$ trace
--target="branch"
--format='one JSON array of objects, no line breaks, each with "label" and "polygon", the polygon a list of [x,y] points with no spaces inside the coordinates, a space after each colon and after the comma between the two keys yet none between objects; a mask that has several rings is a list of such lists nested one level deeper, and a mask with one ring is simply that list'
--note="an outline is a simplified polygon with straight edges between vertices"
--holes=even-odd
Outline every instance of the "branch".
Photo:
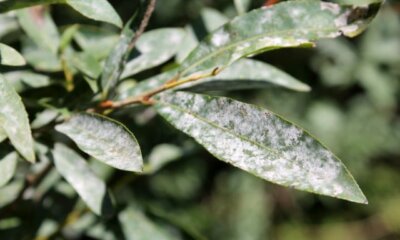
[{"label": "branch", "polygon": [[146,28],[148,24],[156,5],[156,0],[150,0],[142,20],[138,29],[136,32],[134,37],[129,45],[129,52],[134,48],[137,41],[141,35],[142,35]]}]

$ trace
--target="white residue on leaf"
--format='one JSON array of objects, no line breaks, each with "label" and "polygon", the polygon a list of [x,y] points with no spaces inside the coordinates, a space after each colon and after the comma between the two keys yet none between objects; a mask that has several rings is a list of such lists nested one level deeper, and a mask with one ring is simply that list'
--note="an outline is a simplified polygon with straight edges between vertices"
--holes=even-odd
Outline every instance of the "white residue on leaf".
[{"label": "white residue on leaf", "polygon": [[211,38],[211,42],[214,46],[218,47],[223,45],[229,42],[230,38],[230,34],[222,29],[213,34]]},{"label": "white residue on leaf", "polygon": [[320,5],[321,3],[320,7],[321,5],[321,10],[327,10],[336,15],[338,15],[340,12],[340,6],[337,4],[326,2],[321,2]]},{"label": "white residue on leaf", "polygon": [[346,190],[342,185],[347,183],[342,182],[341,174],[346,171],[340,161],[331,153],[301,129],[283,120],[266,110],[225,98],[218,98],[206,97],[201,95],[178,92],[173,95],[164,95],[161,101],[169,104],[159,108],[159,112],[179,129],[193,137],[210,151],[213,155],[238,167],[255,174],[267,180],[280,184],[297,188],[302,190],[311,191],[323,194],[337,196],[348,196],[350,190]]},{"label": "white residue on leaf", "polygon": [[83,151],[107,164],[119,169],[134,171],[142,171],[142,160],[140,148],[135,139],[121,126],[113,122],[102,119],[99,117],[86,114],[80,114],[73,117],[68,121],[60,125],[56,126],[56,129],[72,138]]}]

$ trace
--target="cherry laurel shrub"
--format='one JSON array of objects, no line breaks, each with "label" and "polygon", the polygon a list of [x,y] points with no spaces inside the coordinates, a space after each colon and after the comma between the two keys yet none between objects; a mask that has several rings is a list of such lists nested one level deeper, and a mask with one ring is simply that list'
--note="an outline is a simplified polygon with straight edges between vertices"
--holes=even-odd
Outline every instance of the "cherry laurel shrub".
[{"label": "cherry laurel shrub", "polygon": [[[316,40],[342,36],[353,37],[362,32],[379,10],[380,2],[346,4],[308,0],[288,1],[242,13],[233,19],[222,17],[213,18],[208,27],[211,33],[200,42],[193,38],[193,32],[182,28],[163,28],[144,31],[155,5],[155,0],[142,1],[129,21],[124,24],[118,14],[106,0],[33,0],[19,1],[7,0],[0,2],[1,21],[8,26],[0,35],[20,28],[25,34],[21,41],[22,55],[10,46],[0,43],[0,63],[5,66],[0,79],[0,144],[1,148],[0,177],[1,194],[10,195],[0,201],[2,209],[24,198],[40,199],[47,190],[42,184],[50,176],[62,176],[80,197],[90,211],[98,215],[117,215],[121,222],[140,219],[133,207],[117,210],[118,196],[111,196],[106,184],[109,173],[94,168],[92,163],[98,161],[118,170],[134,172],[127,176],[152,175],[171,160],[157,161],[142,157],[140,142],[131,130],[118,120],[128,115],[138,119],[155,112],[176,129],[188,135],[218,159],[273,183],[301,190],[360,203],[368,203],[366,198],[349,172],[339,159],[308,132],[266,109],[225,97],[207,95],[203,92],[263,88],[275,85],[295,91],[309,91],[310,87],[271,65],[249,58],[260,53],[281,48],[314,47]],[[66,4],[86,17],[111,25],[106,28],[76,24],[58,29],[49,13],[47,4]],[[166,65],[160,74],[140,81],[132,80],[139,74],[162,64]],[[21,157],[33,165],[24,168],[22,177],[16,170]],[[136,234],[135,229],[122,229],[126,232]],[[118,35],[111,29],[120,29]],[[168,60],[174,57],[174,63]]]}]

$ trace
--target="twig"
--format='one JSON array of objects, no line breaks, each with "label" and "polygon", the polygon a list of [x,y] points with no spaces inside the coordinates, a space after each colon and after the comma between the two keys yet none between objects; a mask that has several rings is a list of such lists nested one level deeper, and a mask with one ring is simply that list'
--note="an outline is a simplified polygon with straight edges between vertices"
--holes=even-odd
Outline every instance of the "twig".
[{"label": "twig", "polygon": [[156,0],[150,0],[142,20],[139,27],[134,36],[130,44],[129,45],[129,53],[134,48],[137,41],[141,35],[142,35],[146,28],[148,24],[156,5]]},{"label": "twig", "polygon": [[195,74],[183,79],[179,79],[179,75],[166,82],[165,84],[161,86],[137,96],[129,98],[120,101],[114,102],[108,100],[99,105],[102,110],[109,109],[115,109],[127,106],[132,104],[141,103],[147,105],[154,104],[154,101],[150,98],[157,94],[184,84],[205,78],[215,76],[220,72],[220,68],[215,68],[212,72],[200,74]]}]

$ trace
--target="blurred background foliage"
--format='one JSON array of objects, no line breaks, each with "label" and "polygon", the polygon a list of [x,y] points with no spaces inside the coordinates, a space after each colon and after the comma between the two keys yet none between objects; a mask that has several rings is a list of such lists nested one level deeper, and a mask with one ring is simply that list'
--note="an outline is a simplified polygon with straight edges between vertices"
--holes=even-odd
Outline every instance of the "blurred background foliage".
[{"label": "blurred background foliage", "polygon": [[[386,1],[385,6],[366,32],[355,39],[343,38],[319,41],[314,49],[285,49],[260,55],[257,59],[273,64],[311,86],[312,92],[300,93],[273,87],[262,90],[236,91],[224,94],[249,103],[254,103],[272,110],[307,129],[339,156],[355,177],[369,200],[369,205],[361,205],[284,188],[264,181],[217,160],[187,137],[179,133],[148,109],[137,109],[120,113],[118,117],[131,128],[140,141],[144,156],[149,164],[149,175],[139,176],[114,170],[96,161],[91,161],[91,165],[98,175],[106,180],[120,208],[130,205],[121,215],[108,218],[100,218],[88,211],[71,188],[54,169],[41,182],[24,192],[24,196],[19,196],[22,187],[24,174],[39,172],[42,166],[37,164],[31,170],[28,163],[19,163],[17,175],[10,184],[0,189],[0,239],[123,239],[125,234],[133,237],[139,232],[145,233],[157,230],[163,239],[206,239],[247,240],[267,239],[288,240],[357,240],[390,240],[400,239],[400,158],[400,4],[395,1]],[[195,42],[226,18],[232,18],[238,14],[234,2],[247,2],[249,8],[261,7],[265,1],[199,0],[169,0],[159,1],[149,29],[174,26],[185,27]],[[43,57],[43,53],[35,53],[35,49],[22,32],[17,23],[4,14],[0,18],[0,40],[22,50],[27,60],[34,64],[36,70],[59,68],[56,61]],[[100,55],[108,53],[100,52],[116,40],[114,27],[97,23],[97,28],[90,28],[87,46]],[[51,15],[63,31],[73,23],[96,24],[64,6],[51,6]],[[110,1],[126,23],[135,7],[131,0],[115,0]],[[27,100],[31,94],[43,94],[51,98],[58,88],[44,88],[42,93],[30,92],[25,81],[15,86]],[[134,75],[134,80],[141,80],[174,66],[174,59],[165,65]],[[45,83],[46,79],[36,77],[35,83]],[[62,75],[54,74],[53,78],[63,79]],[[82,92],[90,90],[83,86]],[[10,69],[2,67],[3,72]]]}]

